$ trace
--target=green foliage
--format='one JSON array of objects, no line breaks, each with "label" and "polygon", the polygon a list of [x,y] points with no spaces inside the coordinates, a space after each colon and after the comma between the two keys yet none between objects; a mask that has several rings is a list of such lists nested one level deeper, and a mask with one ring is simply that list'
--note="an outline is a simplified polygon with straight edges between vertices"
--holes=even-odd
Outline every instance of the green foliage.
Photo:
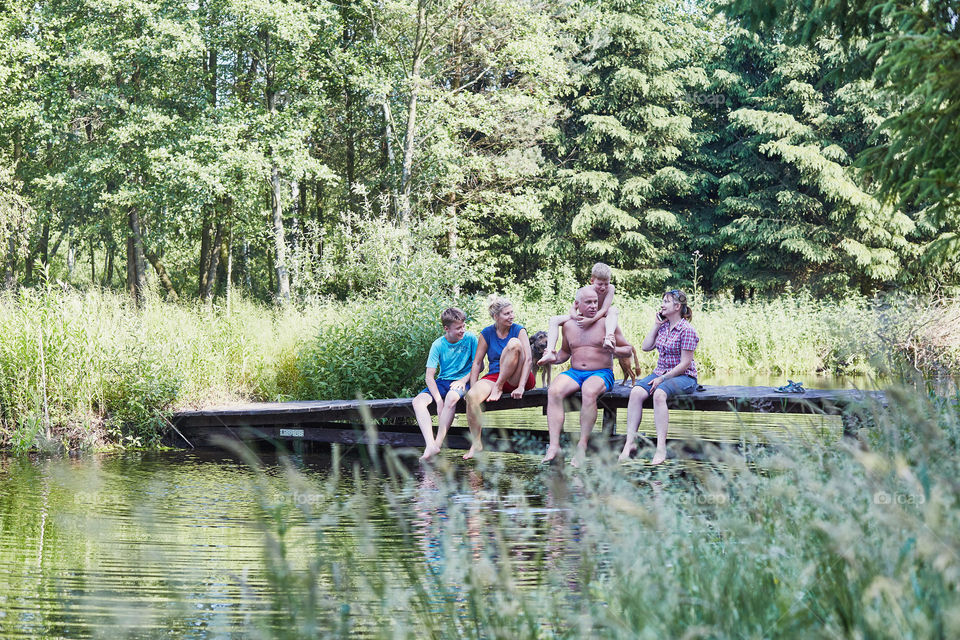
[{"label": "green foliage", "polygon": [[363,397],[374,398],[412,396],[422,387],[426,356],[433,341],[442,334],[439,322],[440,313],[452,303],[452,299],[426,293],[413,295],[384,296],[367,303],[338,303],[335,307],[337,322],[321,328],[315,340],[305,346],[298,361],[300,386],[297,396],[304,399],[331,399]]},{"label": "green foliage", "polygon": [[[960,413],[954,398],[928,396],[923,386],[889,390],[890,408],[863,407],[863,416],[874,424],[850,442],[838,442],[834,436],[792,435],[790,441],[745,440],[739,449],[702,445],[707,464],[677,461],[656,469],[639,462],[618,466],[598,453],[574,479],[552,470],[524,477],[512,473],[501,455],[482,460],[467,474],[444,460],[412,477],[393,450],[374,450],[376,464],[342,475],[335,455],[333,473],[321,484],[286,464],[286,495],[310,495],[313,500],[292,506],[275,501],[273,478],[262,472],[255,483],[274,611],[282,612],[272,623],[289,637],[400,636],[446,637],[595,638],[682,637],[693,629],[700,635],[714,638],[843,636],[882,637],[954,637],[960,632],[958,584],[960,549],[955,532],[960,523],[955,484],[960,468],[955,452],[960,441]],[[305,519],[313,544],[306,560],[288,525],[294,517]],[[400,536],[410,547],[423,546],[423,557],[397,557],[388,544]],[[531,536],[529,554],[518,530]]]},{"label": "green foliage", "polygon": [[[700,249],[708,292],[782,292],[786,282],[824,292],[935,288],[957,282],[953,146],[954,84],[947,71],[955,36],[948,3],[811,3],[811,23],[798,3],[784,2],[782,24],[808,28],[805,45],[777,36],[753,40],[736,25],[709,18],[707,4],[627,1],[575,2],[362,0],[342,5],[306,0],[276,4],[225,0],[196,3],[82,0],[30,3],[13,0],[0,18],[0,125],[0,225],[7,281],[35,285],[47,280],[139,290],[142,270],[159,275],[169,299],[225,297],[238,288],[258,300],[288,299],[282,283],[289,277],[294,301],[325,294],[344,298],[366,287],[362,270],[342,282],[326,265],[390,259],[351,256],[367,227],[386,220],[431,228],[428,248],[474,266],[462,282],[473,293],[525,282],[540,270],[582,272],[598,259],[613,265],[624,291],[642,295],[690,277],[690,253]],[[751,25],[746,2],[731,5]]]},{"label": "green foliage", "polygon": [[331,315],[319,328],[315,337],[305,343],[297,358],[298,384],[295,394],[300,399],[340,399],[357,397],[387,398],[413,395],[422,388],[426,358],[431,344],[442,332],[439,314],[449,306],[458,306],[471,316],[476,317],[474,306],[469,299],[460,298],[454,293],[466,275],[459,266],[422,247],[404,248],[417,238],[402,230],[382,232],[391,226],[387,225],[369,227],[365,242],[382,243],[380,252],[359,252],[358,257],[386,256],[387,262],[369,263],[360,270],[347,261],[341,265],[340,277],[362,277],[368,297],[328,303]]},{"label": "green foliage", "polygon": [[726,98],[716,105],[718,118],[727,122],[725,132],[714,141],[720,161],[716,169],[725,174],[719,181],[717,214],[719,227],[708,252],[723,256],[712,279],[712,287],[778,291],[788,282],[820,291],[860,290],[863,294],[899,279],[909,256],[918,254],[918,247],[908,239],[916,227],[907,216],[875,200],[863,187],[865,183],[849,164],[864,142],[848,132],[861,125],[862,109],[846,100],[834,99],[855,89],[835,79],[837,69],[850,62],[833,41],[818,42],[816,46],[770,45],[743,31],[734,31],[724,43],[725,59],[718,63],[724,72],[715,74],[713,91]]},{"label": "green foliage", "polygon": [[[894,107],[869,123],[877,128],[859,155],[858,162],[868,179],[876,185],[881,199],[913,213],[924,239],[926,268],[939,279],[955,280],[960,245],[953,234],[960,223],[960,163],[955,150],[960,146],[960,84],[957,80],[956,61],[960,52],[958,6],[950,0],[924,2],[868,0],[845,2],[826,0],[770,3],[751,0],[730,0],[719,5],[753,31],[781,33],[790,41],[814,45],[828,40],[852,53],[849,65],[837,71],[848,77],[867,78],[877,88],[862,95],[861,104],[888,103]],[[917,286],[931,289],[929,279]]]},{"label": "green foliage", "polygon": [[142,360],[117,365],[109,374],[104,386],[103,409],[108,417],[108,429],[116,432],[121,444],[139,446],[159,444],[159,438],[166,430],[164,411],[169,408],[178,395],[179,383],[176,373],[165,368],[168,363]]},{"label": "green foliage", "polygon": [[696,145],[689,106],[680,99],[690,91],[691,79],[701,74],[691,36],[696,20],[664,3],[613,2],[596,4],[596,13],[579,35],[584,47],[574,62],[581,68],[576,83],[565,98],[570,108],[554,141],[558,183],[546,225],[550,252],[576,269],[587,271],[593,262],[602,261],[612,265],[622,286],[631,291],[650,290],[669,280],[671,273],[666,263],[677,249],[683,235],[685,198],[700,196],[696,170],[684,158]]}]

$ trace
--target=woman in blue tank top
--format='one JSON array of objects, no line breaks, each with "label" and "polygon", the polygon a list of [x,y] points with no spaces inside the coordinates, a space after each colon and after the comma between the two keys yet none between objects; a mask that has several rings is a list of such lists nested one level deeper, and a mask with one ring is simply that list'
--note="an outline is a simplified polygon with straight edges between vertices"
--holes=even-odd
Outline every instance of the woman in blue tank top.
[{"label": "woman in blue tank top", "polygon": [[[515,398],[521,398],[525,390],[535,387],[535,380],[532,371],[532,355],[527,333],[521,325],[514,323],[514,312],[511,302],[504,298],[493,298],[487,309],[495,322],[481,331],[471,374],[470,389],[466,397],[468,423],[472,439],[471,449],[463,457],[468,460],[483,448],[481,440],[482,418],[481,403],[498,401],[505,391]],[[483,368],[483,362],[485,355],[489,363],[489,374],[478,380]]]}]

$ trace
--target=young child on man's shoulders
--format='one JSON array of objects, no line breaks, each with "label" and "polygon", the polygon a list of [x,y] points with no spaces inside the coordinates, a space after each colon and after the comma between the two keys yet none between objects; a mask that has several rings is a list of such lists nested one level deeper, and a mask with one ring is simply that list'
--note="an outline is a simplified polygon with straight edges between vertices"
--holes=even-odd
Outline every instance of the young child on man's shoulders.
[{"label": "young child on man's shoulders", "polygon": [[[428,460],[439,452],[456,412],[456,405],[468,390],[470,374],[478,345],[478,339],[474,334],[465,332],[466,314],[458,308],[448,308],[440,315],[444,334],[433,342],[429,352],[425,372],[426,388],[413,399],[414,412],[425,441],[425,448],[420,460]],[[433,436],[432,421],[428,407],[435,402],[437,407],[438,423],[437,436]]]},{"label": "young child on man's shoulders", "polygon": [[605,336],[603,346],[612,350],[616,345],[615,334],[618,323],[619,310],[613,306],[615,287],[611,282],[612,274],[611,268],[604,263],[597,262],[591,270],[590,285],[597,291],[599,308],[597,314],[592,318],[584,318],[573,304],[568,314],[551,317],[548,332],[546,351],[538,364],[551,360],[556,353],[556,346],[559,335],[559,327],[571,319],[576,320],[580,327],[586,328],[603,319],[605,326]]}]

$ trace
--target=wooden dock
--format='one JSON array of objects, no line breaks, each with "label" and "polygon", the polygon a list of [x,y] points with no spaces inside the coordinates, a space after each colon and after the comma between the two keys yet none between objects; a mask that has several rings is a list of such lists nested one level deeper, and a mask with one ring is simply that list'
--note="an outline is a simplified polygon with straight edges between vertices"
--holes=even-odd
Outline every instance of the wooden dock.
[{"label": "wooden dock", "polygon": [[[423,438],[413,419],[412,397],[392,399],[277,402],[213,407],[208,409],[178,412],[170,419],[176,430],[169,440],[174,446],[209,446],[218,437],[270,440],[283,443],[308,442],[362,444],[375,438],[379,444],[400,447],[423,447]],[[701,391],[669,399],[669,408],[682,410],[844,415],[844,429],[847,433],[855,428],[854,409],[872,404],[885,404],[883,392],[867,392],[856,390],[809,390],[802,394],[781,394],[768,387],[707,386]],[[513,428],[484,429],[484,441],[495,450],[529,451],[546,443],[547,429]],[[612,391],[603,395],[598,404],[603,416],[602,434],[616,438],[616,411],[627,407],[631,387],[616,385]],[[546,411],[547,390],[540,388],[527,391],[520,400],[506,395],[497,402],[484,405],[485,412],[536,407]],[[444,445],[449,448],[470,448],[466,426],[453,426]],[[579,393],[568,399],[567,410],[579,410]],[[376,422],[376,430],[369,430],[363,426],[368,419]],[[466,408],[461,400],[458,413]]]}]

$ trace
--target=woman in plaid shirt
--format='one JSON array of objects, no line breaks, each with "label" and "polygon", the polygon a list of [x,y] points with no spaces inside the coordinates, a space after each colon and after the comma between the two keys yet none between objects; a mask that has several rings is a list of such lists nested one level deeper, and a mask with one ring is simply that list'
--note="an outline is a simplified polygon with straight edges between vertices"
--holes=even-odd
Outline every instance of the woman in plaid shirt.
[{"label": "woman in plaid shirt", "polygon": [[635,441],[642,414],[643,403],[649,396],[653,395],[654,419],[657,435],[657,447],[651,464],[660,464],[666,459],[666,438],[669,421],[667,402],[669,396],[692,392],[697,386],[697,370],[693,357],[699,338],[695,330],[690,324],[693,311],[689,308],[686,294],[674,288],[663,295],[660,309],[656,312],[652,328],[641,345],[642,351],[650,351],[656,348],[658,352],[658,361],[654,372],[636,383],[631,392],[628,405],[627,434],[624,447],[619,457],[620,462],[628,459],[637,447]]}]

